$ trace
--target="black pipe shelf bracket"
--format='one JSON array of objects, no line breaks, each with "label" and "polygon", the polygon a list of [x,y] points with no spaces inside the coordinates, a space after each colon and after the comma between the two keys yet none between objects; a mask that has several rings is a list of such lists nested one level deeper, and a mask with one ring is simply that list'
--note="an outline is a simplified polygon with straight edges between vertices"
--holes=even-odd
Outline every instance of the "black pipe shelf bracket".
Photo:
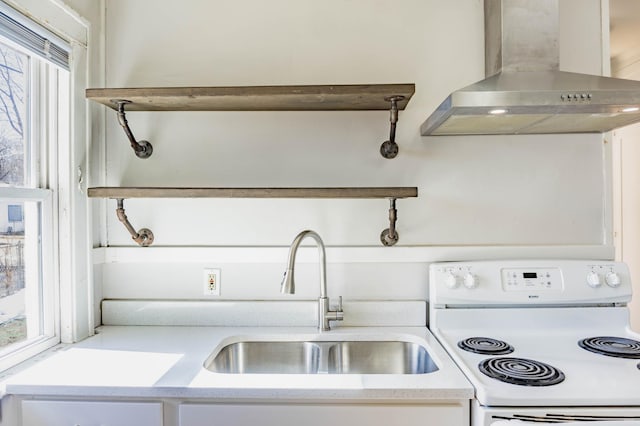
[{"label": "black pipe shelf bracket", "polygon": [[392,159],[397,156],[399,149],[398,145],[395,140],[396,136],[396,127],[398,120],[399,113],[398,112],[398,102],[403,101],[406,97],[402,95],[393,95],[393,96],[384,97],[385,101],[390,102],[390,133],[389,140],[385,141],[380,147],[380,152],[383,157],[387,159]]},{"label": "black pipe shelf bracket", "polygon": [[142,228],[138,231],[136,231],[129,221],[125,213],[124,204],[124,199],[118,197],[117,202],[117,208],[116,210],[117,216],[121,223],[123,223],[128,232],[131,234],[133,240],[139,245],[143,247],[146,247],[152,244],[154,240],[154,236],[151,230],[147,228]]},{"label": "black pipe shelf bracket", "polygon": [[389,198],[390,203],[389,214],[389,220],[390,224],[389,228],[383,230],[380,236],[381,243],[385,246],[392,246],[396,244],[399,239],[399,235],[396,229],[397,215],[396,202],[396,198]]},{"label": "black pipe shelf bracket", "polygon": [[123,129],[130,142],[130,144],[137,157],[143,159],[149,158],[153,152],[153,147],[148,141],[144,140],[137,141],[129,126],[126,118],[125,105],[132,103],[132,102],[128,100],[119,99],[111,101],[117,105],[117,110],[118,122]]}]

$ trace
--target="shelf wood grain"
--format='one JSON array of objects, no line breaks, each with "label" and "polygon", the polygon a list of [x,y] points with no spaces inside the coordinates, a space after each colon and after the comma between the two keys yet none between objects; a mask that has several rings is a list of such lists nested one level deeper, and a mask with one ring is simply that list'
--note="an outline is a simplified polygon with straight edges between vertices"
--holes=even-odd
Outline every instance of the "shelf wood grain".
[{"label": "shelf wood grain", "polygon": [[126,105],[126,111],[307,111],[374,110],[389,110],[390,102],[384,98],[400,95],[405,97],[398,104],[398,109],[404,109],[415,91],[415,84],[374,84],[370,85],[335,85],[277,86],[200,87],[146,88],[91,88],[86,90],[86,98],[105,105],[115,110],[117,109],[117,100],[126,100],[132,102]]},{"label": "shelf wood grain", "polygon": [[214,188],[152,187],[94,187],[88,189],[88,197],[93,198],[127,199],[134,198],[329,198],[335,199],[340,198],[350,199],[393,198],[399,199],[413,197],[417,197],[418,193],[417,187],[341,187],[325,188],[309,187],[287,188]]}]

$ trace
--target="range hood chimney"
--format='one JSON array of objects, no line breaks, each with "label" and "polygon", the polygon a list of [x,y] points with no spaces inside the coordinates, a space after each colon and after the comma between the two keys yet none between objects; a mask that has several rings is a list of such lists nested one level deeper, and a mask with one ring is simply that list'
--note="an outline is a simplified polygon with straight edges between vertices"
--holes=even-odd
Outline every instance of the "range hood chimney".
[{"label": "range hood chimney", "polygon": [[602,133],[640,121],[640,81],[627,80],[559,71],[558,16],[558,0],[485,0],[485,72],[488,78],[452,93],[421,126],[421,135],[549,134],[554,133]]}]

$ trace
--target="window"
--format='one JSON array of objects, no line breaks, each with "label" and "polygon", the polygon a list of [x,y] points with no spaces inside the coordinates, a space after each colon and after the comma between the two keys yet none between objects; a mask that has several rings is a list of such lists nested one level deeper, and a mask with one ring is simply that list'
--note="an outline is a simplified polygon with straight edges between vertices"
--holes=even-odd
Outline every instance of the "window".
[{"label": "window", "polygon": [[59,286],[58,280],[57,227],[57,153],[58,135],[68,133],[69,123],[63,123],[60,117],[69,117],[69,96],[68,47],[55,36],[1,3],[0,10],[0,370],[60,341],[57,293]]}]

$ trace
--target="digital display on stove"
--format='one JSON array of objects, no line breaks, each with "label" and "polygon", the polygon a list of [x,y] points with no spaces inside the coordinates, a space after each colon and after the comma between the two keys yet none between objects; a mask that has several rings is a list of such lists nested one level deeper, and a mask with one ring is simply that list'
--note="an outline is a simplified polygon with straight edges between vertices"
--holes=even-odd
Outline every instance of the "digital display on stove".
[{"label": "digital display on stove", "polygon": [[506,291],[516,291],[529,292],[529,297],[533,292],[546,291],[562,291],[563,287],[563,281],[559,268],[551,267],[548,268],[527,267],[523,268],[504,268],[501,272],[503,289]]}]

